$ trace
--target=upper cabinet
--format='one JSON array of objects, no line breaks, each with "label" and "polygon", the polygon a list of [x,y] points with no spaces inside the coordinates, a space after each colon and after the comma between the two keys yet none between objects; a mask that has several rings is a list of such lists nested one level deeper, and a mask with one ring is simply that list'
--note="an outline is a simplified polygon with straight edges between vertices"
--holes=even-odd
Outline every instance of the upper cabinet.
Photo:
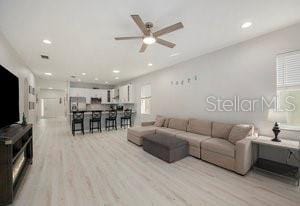
[{"label": "upper cabinet", "polygon": [[113,104],[115,103],[119,103],[118,89],[110,89],[106,91],[106,102],[104,103],[108,103],[109,105],[109,103]]},{"label": "upper cabinet", "polygon": [[119,87],[119,103],[134,103],[133,87],[132,84],[129,84]]},{"label": "upper cabinet", "polygon": [[107,90],[102,90],[101,88],[100,92],[102,103],[107,103]]},{"label": "upper cabinet", "polygon": [[125,103],[127,98],[125,97],[127,96],[126,93],[126,86],[123,86],[119,87],[119,102],[121,103]]},{"label": "upper cabinet", "polygon": [[132,84],[129,84],[127,85],[128,89],[128,102],[130,103],[134,103],[135,99],[134,101],[134,94],[133,85]]},{"label": "upper cabinet", "polygon": [[69,93],[70,97],[84,97],[88,96],[86,94],[86,89],[82,88],[70,88]]},{"label": "upper cabinet", "polygon": [[96,89],[78,88],[70,88],[69,93],[70,93],[70,97],[85,97],[86,99],[86,103],[89,104],[91,103],[91,98],[101,98],[103,102],[106,102],[107,100],[106,94],[106,90],[100,89]]},{"label": "upper cabinet", "polygon": [[129,103],[134,103],[134,99],[133,86],[132,84],[127,84],[115,89],[110,89],[106,90],[102,89],[96,89],[76,88],[70,88],[69,93],[70,97],[85,97],[86,99],[86,103],[89,104],[91,103],[91,98],[101,98],[103,104],[108,104]]}]

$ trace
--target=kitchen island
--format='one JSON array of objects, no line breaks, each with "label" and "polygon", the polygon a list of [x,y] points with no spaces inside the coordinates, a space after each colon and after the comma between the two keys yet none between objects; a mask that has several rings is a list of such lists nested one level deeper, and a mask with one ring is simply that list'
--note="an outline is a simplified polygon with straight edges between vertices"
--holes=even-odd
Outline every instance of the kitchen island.
[{"label": "kitchen island", "polygon": [[[102,111],[102,115],[101,124],[102,130],[105,130],[105,120],[108,116],[110,110],[79,110],[77,111],[72,111],[69,113],[69,117],[70,127],[72,127],[73,112],[84,112],[84,130],[85,132],[89,132],[90,128],[90,121],[92,114],[93,111]],[[120,128],[120,125],[121,117],[125,116],[124,115],[124,111],[120,110],[121,111],[117,111],[117,127]],[[132,117],[131,122],[132,120],[132,125],[133,125],[136,112],[137,111],[132,111]],[[78,126],[80,125],[76,125],[76,128],[80,127]]]}]

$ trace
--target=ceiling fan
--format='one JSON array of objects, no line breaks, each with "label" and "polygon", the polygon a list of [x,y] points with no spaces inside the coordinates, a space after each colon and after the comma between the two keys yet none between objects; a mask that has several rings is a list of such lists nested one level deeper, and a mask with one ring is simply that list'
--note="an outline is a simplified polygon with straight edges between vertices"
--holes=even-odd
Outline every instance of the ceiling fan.
[{"label": "ceiling fan", "polygon": [[142,36],[122,37],[115,37],[115,40],[123,40],[142,39],[143,43],[141,48],[138,52],[143,52],[146,50],[147,46],[152,44],[156,42],[157,43],[170,48],[173,48],[177,45],[173,43],[159,38],[161,36],[179,29],[183,29],[183,24],[180,22],[170,26],[164,28],[155,32],[152,32],[151,30],[153,26],[153,23],[149,22],[144,23],[140,17],[139,15],[131,15],[132,18],[142,32],[143,34]]}]

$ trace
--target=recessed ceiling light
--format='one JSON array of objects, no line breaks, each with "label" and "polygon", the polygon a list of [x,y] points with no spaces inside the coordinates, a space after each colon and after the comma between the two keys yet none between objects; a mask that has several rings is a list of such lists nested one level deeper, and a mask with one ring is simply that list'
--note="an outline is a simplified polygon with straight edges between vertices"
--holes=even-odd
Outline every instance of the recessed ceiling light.
[{"label": "recessed ceiling light", "polygon": [[43,73],[48,76],[52,76],[52,73],[46,72],[47,73]]},{"label": "recessed ceiling light", "polygon": [[120,73],[120,71],[118,70],[113,70],[113,73]]},{"label": "recessed ceiling light", "polygon": [[82,73],[83,76],[87,75],[85,74],[87,73]]},{"label": "recessed ceiling light", "polygon": [[106,84],[108,84],[107,80],[105,83]]},{"label": "recessed ceiling light", "polygon": [[252,22],[246,22],[242,24],[241,28],[244,28],[242,29],[248,28],[252,26]]},{"label": "recessed ceiling light", "polygon": [[153,64],[152,63],[148,63],[148,66],[153,66]]},{"label": "recessed ceiling light", "polygon": [[119,77],[115,77],[115,79],[119,79]]},{"label": "recessed ceiling light", "polygon": [[82,80],[79,79],[76,81],[80,82]]},{"label": "recessed ceiling light", "polygon": [[98,78],[95,78],[96,81],[98,81]]},{"label": "recessed ceiling light", "polygon": [[51,90],[54,88],[50,87],[47,89]]},{"label": "recessed ceiling light", "polygon": [[178,56],[180,53],[174,53],[169,56],[171,57]]},{"label": "recessed ceiling light", "polygon": [[48,44],[52,44],[52,42],[50,40],[46,39],[45,40],[44,38],[43,43]]}]

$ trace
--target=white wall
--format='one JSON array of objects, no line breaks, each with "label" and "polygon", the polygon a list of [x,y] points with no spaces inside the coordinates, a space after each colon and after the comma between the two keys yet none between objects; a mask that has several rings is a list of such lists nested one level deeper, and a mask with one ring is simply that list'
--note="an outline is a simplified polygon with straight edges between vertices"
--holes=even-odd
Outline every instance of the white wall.
[{"label": "white wall", "polygon": [[[278,31],[208,54],[199,57],[170,67],[138,78],[130,81],[134,86],[135,90],[137,113],[136,123],[147,120],[154,119],[156,114],[180,117],[193,117],[218,121],[237,123],[254,123],[259,129],[262,134],[272,134],[271,129],[273,124],[267,121],[267,112],[210,112],[206,111],[207,106],[206,99],[209,95],[219,96],[225,98],[233,98],[236,94],[244,98],[256,99],[262,96],[269,98],[276,95],[276,55],[282,53],[300,49],[300,23],[288,28]],[[152,86],[152,115],[149,116],[140,114],[140,92],[141,86],[150,83]],[[300,136],[300,132],[289,132],[288,134],[282,131],[281,135],[293,138]],[[171,85],[171,81],[179,81],[184,80],[184,85]],[[187,78],[192,78],[191,83],[187,83]],[[198,78],[197,82],[193,79],[196,74]]]},{"label": "white wall", "polygon": [[110,89],[114,87],[110,85],[106,85],[94,83],[78,82],[70,82],[70,87],[75,88],[85,88],[90,89],[94,88],[103,89]]},{"label": "white wall", "polygon": [[[19,79],[19,88],[20,88],[19,92],[20,98],[19,96],[20,114],[20,119],[22,119],[22,115],[24,111],[24,109],[28,109],[26,105],[28,104],[24,104],[24,95],[26,91],[28,94],[28,88],[24,88],[25,80],[26,78],[28,82],[28,83],[35,88],[36,86],[35,81],[35,77],[34,75],[26,65],[19,57],[17,53],[10,45],[1,32],[0,33],[0,64],[2,65],[11,72],[16,75]],[[36,109],[34,110],[30,110],[28,113],[27,121],[31,123],[35,123],[36,119]],[[29,95],[29,101],[35,102],[35,98],[33,95]]]},{"label": "white wall", "polygon": [[39,91],[39,95],[38,112],[38,117],[41,118],[41,100],[44,99],[57,99],[58,102],[60,98],[62,101],[62,103],[61,104],[57,104],[57,112],[55,113],[57,117],[60,117],[65,116],[66,118],[67,113],[68,103],[67,98],[67,94],[65,90],[61,90],[53,89],[52,90],[46,89],[40,89]]},{"label": "white wall", "polygon": [[66,81],[53,80],[52,81],[52,77],[48,77],[51,78],[51,79],[47,79],[37,78],[36,80],[36,84],[38,89],[46,89],[51,88],[55,90],[63,90],[67,91],[68,86],[68,82]]},{"label": "white wall", "polygon": [[[68,94],[69,86],[69,82],[67,81],[55,80],[51,79],[54,77],[50,77],[47,79],[38,78],[36,79],[36,83],[38,90],[38,100],[45,99],[57,99],[62,98],[62,104],[59,105],[59,112],[57,112],[58,116],[66,116],[69,106]],[[37,106],[38,119],[39,118],[41,118],[41,101],[38,101]],[[53,89],[48,89],[51,88]]]}]

